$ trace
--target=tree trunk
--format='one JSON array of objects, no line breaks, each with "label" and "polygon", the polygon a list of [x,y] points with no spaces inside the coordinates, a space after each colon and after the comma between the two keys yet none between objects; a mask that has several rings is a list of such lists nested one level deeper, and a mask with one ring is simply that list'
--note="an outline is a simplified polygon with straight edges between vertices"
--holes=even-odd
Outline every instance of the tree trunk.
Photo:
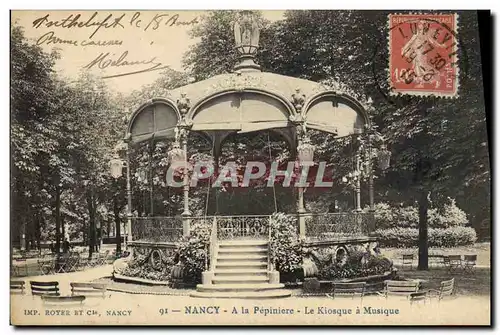
[{"label": "tree trunk", "polygon": [[60,201],[60,193],[61,193],[59,185],[57,183],[56,187],[55,208],[55,217],[56,225],[55,230],[56,228],[55,237],[56,241],[55,242],[55,252],[58,253],[60,252]]},{"label": "tree trunk", "polygon": [[116,252],[117,254],[121,254],[121,221],[119,216],[120,212],[116,198],[117,197],[114,197],[113,204],[114,218],[115,222],[116,240]]},{"label": "tree trunk", "polygon": [[61,215],[61,234],[63,242],[63,244],[66,239],[65,237],[66,235],[65,226],[64,219]]},{"label": "tree trunk", "polygon": [[92,258],[93,250],[94,252],[95,238],[95,214],[93,206],[93,196],[91,190],[87,191],[87,204],[89,215],[89,224],[88,237],[89,255],[89,259]]},{"label": "tree trunk", "polygon": [[36,245],[38,250],[41,251],[41,228],[42,224],[41,219],[41,215],[38,211],[36,217],[35,233]]},{"label": "tree trunk", "polygon": [[421,190],[420,194],[419,205],[419,251],[418,266],[418,270],[428,270],[428,208],[429,204],[428,197],[428,192],[425,190]]}]

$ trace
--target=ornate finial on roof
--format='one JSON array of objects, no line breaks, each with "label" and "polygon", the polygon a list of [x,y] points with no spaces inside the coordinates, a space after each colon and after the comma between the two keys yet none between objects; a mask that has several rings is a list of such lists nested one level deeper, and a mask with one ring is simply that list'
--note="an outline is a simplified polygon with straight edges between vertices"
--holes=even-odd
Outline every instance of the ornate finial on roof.
[{"label": "ornate finial on roof", "polygon": [[177,100],[177,106],[182,117],[184,117],[187,113],[190,107],[190,102],[189,98],[186,97],[186,93],[181,93],[181,98]]},{"label": "ornate finial on roof", "polygon": [[238,15],[233,27],[235,39],[235,47],[240,55],[240,62],[234,68],[235,70],[250,71],[260,71],[260,66],[253,61],[259,47],[260,29],[257,19],[253,11],[247,10],[243,10]]},{"label": "ornate finial on roof", "polygon": [[297,113],[302,114],[302,108],[304,105],[306,98],[305,94],[302,93],[300,88],[296,88],[295,91],[296,92],[292,94],[291,101],[295,108],[297,112]]}]

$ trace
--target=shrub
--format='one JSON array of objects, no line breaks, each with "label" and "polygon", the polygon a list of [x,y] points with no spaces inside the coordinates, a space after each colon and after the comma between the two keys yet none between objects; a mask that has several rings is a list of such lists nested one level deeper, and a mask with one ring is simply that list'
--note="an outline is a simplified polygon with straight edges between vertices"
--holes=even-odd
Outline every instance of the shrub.
[{"label": "shrub", "polygon": [[[476,233],[474,229],[470,227],[466,227],[454,226],[456,227],[444,228],[445,229],[438,228],[434,229],[430,228],[428,232],[429,247],[451,247],[474,244],[477,239]],[[393,228],[374,231],[374,235],[378,238],[381,247],[413,247],[418,246],[418,238],[419,234],[418,229],[412,228]]]},{"label": "shrub", "polygon": [[128,265],[121,273],[122,275],[130,277],[136,277],[150,280],[159,281],[166,281],[166,282],[170,281],[170,273],[172,265],[168,266],[162,266],[161,270],[157,270],[152,267],[148,261],[143,263],[132,261]]},{"label": "shrub", "polygon": [[201,282],[201,276],[203,271],[205,271],[205,263],[210,242],[211,223],[207,222],[200,223],[197,223],[191,226],[190,233],[188,236],[183,237],[178,245],[177,252],[179,255],[180,262],[184,265],[185,271],[184,275],[186,279],[192,280],[194,284]]},{"label": "shrub", "polygon": [[[418,208],[415,206],[400,207],[396,206],[391,206],[386,203],[377,203],[375,206],[375,218],[377,226],[377,229],[404,228],[418,228],[419,220]],[[465,226],[468,222],[466,213],[457,206],[455,200],[449,197],[447,202],[441,208],[430,208],[428,211],[428,220],[429,228],[448,228],[458,226]],[[364,211],[368,211],[367,207]]]},{"label": "shrub", "polygon": [[466,213],[457,206],[455,199],[448,198],[448,202],[444,205],[441,211],[434,209],[429,210],[428,214],[429,216],[429,226],[435,228],[447,228],[452,227],[465,226],[468,222]]},{"label": "shrub", "polygon": [[297,230],[297,219],[293,216],[288,216],[282,213],[276,213],[271,216],[270,223],[271,234],[270,247],[270,260],[274,265],[276,270],[285,273],[292,273],[299,269],[300,269],[303,257],[302,242],[299,238]]},{"label": "shrub", "polygon": [[[379,203],[375,204],[375,212],[374,212],[376,223],[377,221],[377,227],[380,229],[386,229],[391,228],[394,224],[395,220],[395,214],[393,208],[389,204],[385,203]],[[368,211],[370,209],[366,207],[364,211]]]},{"label": "shrub", "polygon": [[397,227],[411,228],[415,228],[418,227],[419,218],[418,209],[412,206],[409,206],[405,207],[395,208],[395,215],[397,219],[396,223]]},{"label": "shrub", "polygon": [[358,256],[349,257],[348,261],[345,265],[331,264],[321,269],[318,276],[321,280],[327,280],[350,279],[364,277],[374,275],[381,275],[392,268],[392,262],[387,258],[379,256],[370,255],[367,260],[366,264],[364,265],[359,262]]}]

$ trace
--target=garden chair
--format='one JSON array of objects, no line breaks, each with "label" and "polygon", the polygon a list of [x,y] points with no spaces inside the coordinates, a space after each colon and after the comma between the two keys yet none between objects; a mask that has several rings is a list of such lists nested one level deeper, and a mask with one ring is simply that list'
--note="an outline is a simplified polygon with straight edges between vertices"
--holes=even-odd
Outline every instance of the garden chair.
[{"label": "garden chair", "polygon": [[10,281],[10,294],[19,294],[24,295],[25,291],[25,282],[23,281]]},{"label": "garden chair", "polygon": [[428,291],[420,291],[418,292],[414,292],[409,294],[409,297],[410,305],[412,305],[415,303],[422,302],[425,304],[428,297]]},{"label": "garden chair", "polygon": [[477,259],[477,255],[464,255],[464,259],[463,266],[464,273],[468,273],[472,274],[474,272],[474,268],[476,265]]},{"label": "garden chair", "polygon": [[40,295],[38,296],[46,295],[59,296],[59,283],[56,281],[44,282],[34,281],[30,281],[31,291],[31,292],[33,296]]},{"label": "garden chair", "polygon": [[107,285],[99,283],[79,282],[70,282],[71,290],[71,296],[79,295],[83,295],[87,297],[96,297],[105,298],[107,290]]},{"label": "garden chair", "polygon": [[410,270],[412,270],[413,263],[414,257],[414,255],[412,254],[405,254],[403,255],[402,256],[402,267],[404,268],[405,265],[409,265],[410,266]]},{"label": "garden chair", "polygon": [[12,267],[13,265],[13,271],[15,276],[28,276],[28,267],[27,260],[25,257],[21,257],[19,258],[15,258]]},{"label": "garden chair", "polygon": [[390,296],[404,296],[409,299],[410,293],[414,293],[419,291],[421,282],[416,280],[408,281],[398,281],[388,280],[384,282],[385,284],[383,295],[387,298]]},{"label": "garden chair", "polygon": [[66,272],[70,272],[77,271],[79,266],[80,258],[80,257],[79,253],[71,253],[68,258],[66,265],[67,265]]},{"label": "garden chair", "polygon": [[79,255],[78,270],[85,270],[85,268],[89,266],[89,262],[88,255],[81,252]]},{"label": "garden chair", "polygon": [[49,254],[44,257],[43,258],[38,260],[37,262],[39,266],[41,273],[45,275],[50,274],[54,274],[55,272],[55,268],[56,258],[51,254]]},{"label": "garden chair", "polygon": [[58,254],[60,255],[56,256],[55,267],[55,273],[66,273],[68,268],[67,268],[69,257],[69,255],[67,254]]},{"label": "garden chair", "polygon": [[448,297],[453,295],[455,286],[454,287],[455,281],[454,277],[452,279],[440,282],[440,287],[438,290],[432,289],[429,290],[430,296],[432,298],[437,298],[440,302],[444,297]]},{"label": "garden chair", "polygon": [[460,255],[450,255],[448,256],[443,256],[443,261],[448,272],[451,273],[455,270],[462,268],[462,260]]},{"label": "garden chair", "polygon": [[83,296],[60,296],[43,295],[41,298],[44,304],[48,307],[55,307],[59,308],[64,307],[69,307],[73,305],[76,305],[81,306],[87,297]]},{"label": "garden chair", "polygon": [[99,254],[95,252],[92,255],[92,257],[88,258],[87,265],[89,267],[94,267],[98,265],[99,263]]},{"label": "garden chair", "polygon": [[366,282],[358,282],[354,283],[333,283],[332,295],[327,294],[327,296],[334,299],[338,297],[351,297],[353,300],[355,296],[359,296],[361,300],[365,294]]}]

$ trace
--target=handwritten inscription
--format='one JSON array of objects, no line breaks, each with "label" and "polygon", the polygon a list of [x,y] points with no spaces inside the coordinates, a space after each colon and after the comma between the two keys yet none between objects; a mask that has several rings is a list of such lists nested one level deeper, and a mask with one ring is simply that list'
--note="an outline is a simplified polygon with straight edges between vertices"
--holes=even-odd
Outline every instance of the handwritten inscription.
[{"label": "handwritten inscription", "polygon": [[33,28],[37,29],[42,27],[45,28],[52,28],[54,27],[68,29],[73,29],[94,28],[93,32],[90,34],[89,39],[92,39],[100,29],[112,29],[119,28],[124,29],[128,22],[128,26],[141,29],[145,31],[152,30],[156,30],[161,27],[188,26],[200,23],[196,17],[188,21],[181,19],[180,14],[156,14],[151,18],[145,20],[140,12],[136,12],[131,16],[129,21],[126,17],[127,13],[119,14],[109,14],[105,17],[101,19],[98,18],[99,12],[94,12],[90,17],[86,18],[81,14],[69,14],[66,18],[58,20],[54,20],[49,16],[52,14],[47,14],[34,20],[32,24]]},{"label": "handwritten inscription", "polygon": [[44,34],[37,39],[36,45],[48,45],[53,44],[77,46],[107,46],[122,45],[124,41],[120,40],[105,40],[101,41],[99,40],[95,41],[91,40],[78,40],[64,39],[60,38],[52,31]]},{"label": "handwritten inscription", "polygon": [[199,22],[197,17],[189,21],[185,21],[181,20],[179,14],[156,14],[152,19],[147,21],[148,23],[143,25],[143,19],[141,19],[141,12],[135,12],[132,17],[130,21],[130,25],[137,28],[142,28],[145,32],[149,29],[156,30],[162,26],[170,27],[175,26],[188,26],[200,23]]},{"label": "handwritten inscription", "polygon": [[96,67],[103,70],[109,68],[115,68],[131,66],[142,65],[151,65],[144,69],[137,71],[122,73],[114,75],[103,77],[104,79],[134,74],[158,70],[167,68],[169,66],[163,66],[163,63],[157,61],[155,56],[148,60],[127,60],[128,51],[124,51],[117,59],[114,54],[109,53],[111,52],[102,53],[93,60],[83,67],[83,68],[88,70]]},{"label": "handwritten inscription", "polygon": [[48,14],[33,21],[33,28],[47,27],[45,28],[56,27],[69,29],[74,28],[91,28],[95,27],[95,29],[89,37],[91,40],[95,35],[101,28],[108,29],[121,28],[125,28],[121,22],[125,15],[125,14],[120,15],[113,19],[113,14],[107,15],[104,19],[100,20],[97,19],[98,12],[94,12],[87,20],[83,19],[81,14],[71,14],[67,17],[65,19],[53,21],[54,20],[49,20],[50,14]]},{"label": "handwritten inscription", "polygon": [[[104,47],[123,46],[127,40],[123,34],[128,29],[137,29],[146,32],[159,30],[163,27],[184,27],[194,25],[200,22],[197,17],[187,20],[182,18],[179,13],[156,13],[126,12],[104,13],[96,11],[88,13],[72,13],[63,18],[57,17],[55,13],[48,13],[36,18],[32,23],[32,27],[36,29],[50,28],[49,32],[44,32],[36,41],[36,45],[45,45],[79,47]],[[164,69],[169,67],[164,65],[154,56],[149,56],[145,58],[130,60],[129,51],[117,50],[116,53],[108,52],[102,52],[82,68],[87,70],[96,69],[129,68],[131,70],[101,77],[104,79],[118,77]],[[58,29],[70,30],[77,29],[86,32],[88,28],[90,32],[87,39],[76,38],[71,35],[61,33]],[[112,30],[112,34],[119,38],[106,40],[97,38],[97,33],[104,30]],[[149,45],[154,45],[152,40]]]}]

